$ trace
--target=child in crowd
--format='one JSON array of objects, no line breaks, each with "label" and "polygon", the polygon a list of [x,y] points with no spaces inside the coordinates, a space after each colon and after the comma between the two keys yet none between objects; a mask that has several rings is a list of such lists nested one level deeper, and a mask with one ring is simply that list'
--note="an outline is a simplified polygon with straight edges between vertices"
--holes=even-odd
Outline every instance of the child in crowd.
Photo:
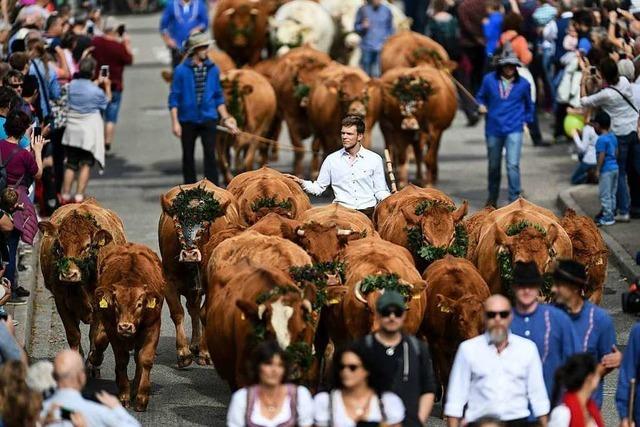
[{"label": "child in crowd", "polygon": [[611,123],[610,115],[603,111],[599,111],[593,120],[593,127],[598,135],[595,148],[597,159],[597,174],[599,177],[599,193],[602,210],[602,214],[600,218],[596,218],[596,222],[598,226],[609,226],[615,224],[614,214],[616,205],[616,194],[618,179],[618,165],[616,160],[618,144],[615,135],[609,131]]},{"label": "child in crowd", "polygon": [[578,153],[579,163],[571,177],[571,184],[575,185],[587,183],[597,183],[595,179],[597,162],[595,146],[598,135],[590,122],[583,127],[582,131],[575,129],[572,136]]}]

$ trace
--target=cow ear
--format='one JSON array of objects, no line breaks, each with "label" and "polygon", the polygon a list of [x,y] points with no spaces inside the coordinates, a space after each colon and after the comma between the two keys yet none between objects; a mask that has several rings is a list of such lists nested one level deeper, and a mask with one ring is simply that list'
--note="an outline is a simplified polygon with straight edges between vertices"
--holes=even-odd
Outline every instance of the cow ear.
[{"label": "cow ear", "polygon": [[220,204],[220,212],[226,213],[227,208],[228,208],[231,203],[231,199],[227,199],[229,200],[221,201]]},{"label": "cow ear", "polygon": [[158,292],[152,291],[147,291],[145,299],[146,299],[145,308],[149,310],[161,311],[162,305],[162,296]]},{"label": "cow ear", "polygon": [[231,87],[232,83],[229,78],[225,75],[221,75],[220,78],[221,87],[224,89],[228,89]]},{"label": "cow ear", "polygon": [[455,61],[449,60],[445,60],[447,61],[443,61],[443,64],[444,68],[450,72],[451,72],[457,69],[458,67],[458,63]]},{"label": "cow ear", "polygon": [[109,308],[112,304],[112,290],[108,288],[104,287],[98,287],[94,292],[94,297],[95,303],[99,309],[105,309]]},{"label": "cow ear", "polygon": [[166,194],[162,194],[161,197],[161,205],[164,212],[167,213],[171,210],[172,204],[172,203],[169,199]]},{"label": "cow ear", "polygon": [[52,223],[49,221],[39,221],[38,226],[39,230],[46,236],[57,237],[58,235],[57,226]]},{"label": "cow ear", "polygon": [[496,223],[494,223],[494,235],[495,241],[497,245],[502,246],[508,247],[512,244],[513,240],[513,238],[507,235],[503,229]]},{"label": "cow ear", "polygon": [[556,225],[552,223],[547,231],[547,239],[549,246],[553,246],[557,239],[559,235],[559,231]]},{"label": "cow ear", "polygon": [[420,280],[413,283],[413,289],[412,293],[414,296],[414,298],[419,296],[427,287],[427,282],[424,280]]},{"label": "cow ear", "polygon": [[436,294],[437,307],[441,313],[452,313],[456,304],[457,301],[445,296],[441,294]]},{"label": "cow ear", "polygon": [[304,287],[303,292],[303,299],[308,301],[315,302],[317,298],[317,288],[313,283],[307,282]]},{"label": "cow ear", "polygon": [[457,223],[461,221],[467,213],[468,211],[468,201],[464,200],[461,206],[456,209],[452,214],[452,216],[454,223]]},{"label": "cow ear", "polygon": [[297,222],[293,222],[291,221],[283,221],[280,225],[280,230],[284,239],[295,241],[297,237],[297,230],[300,228],[301,224]]},{"label": "cow ear", "polygon": [[110,232],[106,230],[102,229],[100,229],[94,234],[93,239],[93,244],[97,247],[103,247],[107,245],[113,241],[113,238]]},{"label": "cow ear", "polygon": [[245,300],[236,300],[236,306],[241,310],[243,317],[255,323],[260,322],[259,309],[258,305],[253,302]]},{"label": "cow ear", "polygon": [[327,287],[327,301],[326,305],[330,306],[331,305],[335,305],[341,303],[348,290],[347,286],[338,285],[340,286],[333,286]]},{"label": "cow ear", "polygon": [[414,225],[419,223],[420,221],[420,216],[419,216],[415,214],[415,210],[414,206],[406,205],[401,208],[401,211],[406,220],[408,224]]},{"label": "cow ear", "polygon": [[253,87],[250,85],[243,85],[241,90],[241,94],[244,95],[248,95],[252,93],[253,91]]}]

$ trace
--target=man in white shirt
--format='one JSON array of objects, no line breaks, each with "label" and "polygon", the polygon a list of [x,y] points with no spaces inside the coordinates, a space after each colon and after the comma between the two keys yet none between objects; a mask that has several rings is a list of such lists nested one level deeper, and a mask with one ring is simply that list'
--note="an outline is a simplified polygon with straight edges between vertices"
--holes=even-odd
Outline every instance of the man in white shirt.
[{"label": "man in white shirt", "polygon": [[486,332],[482,335],[465,341],[459,346],[450,376],[444,413],[448,418],[448,427],[460,427],[463,418],[468,422],[472,422],[483,416],[492,415],[504,421],[508,427],[529,425],[527,418],[530,414],[529,405],[534,416],[538,418],[542,427],[546,426],[550,405],[545,386],[541,361],[535,345],[532,341],[512,334],[509,330],[512,318],[511,304],[503,295],[492,295],[485,303],[485,320]]},{"label": "man in white shirt", "polygon": [[293,175],[285,174],[303,187],[303,191],[318,196],[320,196],[330,184],[335,196],[334,202],[349,208],[358,210],[370,217],[377,203],[390,195],[385,178],[382,158],[375,153],[361,146],[364,138],[365,126],[363,119],[357,116],[347,116],[342,120],[341,137],[344,148],[329,155],[323,163],[316,181],[303,180]]},{"label": "man in white shirt", "polygon": [[58,389],[53,395],[44,402],[41,414],[43,419],[47,418],[47,426],[72,426],[72,422],[62,418],[62,413],[69,413],[72,419],[83,418],[88,427],[139,427],[140,423],[124,409],[117,398],[105,392],[98,393],[96,397],[102,404],[85,399],[80,393],[86,383],[86,377],[83,360],[79,353],[73,350],[64,350],[57,354],[54,363],[54,376],[56,380]]}]

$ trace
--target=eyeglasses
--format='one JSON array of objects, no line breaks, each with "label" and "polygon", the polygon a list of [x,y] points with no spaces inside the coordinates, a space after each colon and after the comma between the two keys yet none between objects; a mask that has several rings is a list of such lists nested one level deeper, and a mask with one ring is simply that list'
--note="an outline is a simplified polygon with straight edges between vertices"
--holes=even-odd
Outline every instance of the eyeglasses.
[{"label": "eyeglasses", "polygon": [[340,367],[340,371],[347,369],[352,372],[354,372],[359,369],[362,365],[354,364],[341,364]]},{"label": "eyeglasses", "polygon": [[507,310],[505,311],[487,311],[485,312],[485,316],[489,319],[493,319],[497,317],[498,316],[503,319],[505,319],[509,317],[511,313],[511,312]]},{"label": "eyeglasses", "polygon": [[404,312],[404,310],[400,308],[394,307],[390,307],[384,309],[379,312],[382,317],[389,317],[393,314],[396,318],[399,318],[403,316]]},{"label": "eyeglasses", "polygon": [[10,83],[9,86],[15,89],[18,88],[22,87],[23,85],[23,83]]}]

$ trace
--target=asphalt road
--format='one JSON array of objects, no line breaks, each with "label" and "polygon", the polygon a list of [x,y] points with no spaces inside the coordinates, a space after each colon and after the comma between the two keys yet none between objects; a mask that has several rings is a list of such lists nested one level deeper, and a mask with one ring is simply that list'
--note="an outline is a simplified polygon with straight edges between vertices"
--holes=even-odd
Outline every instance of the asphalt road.
[{"label": "asphalt road", "polygon": [[[125,18],[136,52],[136,64],[125,72],[125,89],[114,149],[103,175],[96,174],[89,186],[89,193],[97,198],[103,205],[116,211],[123,220],[129,240],[146,244],[157,251],[157,223],[160,213],[159,195],[171,186],[181,183],[180,160],[180,143],[171,135],[169,115],[166,108],[168,86],[160,79],[160,71],[168,57],[156,32],[158,15]],[[152,391],[148,412],[135,415],[145,425],[223,425],[229,396],[228,388],[217,376],[214,368],[194,365],[180,370],[175,367],[175,330],[165,304],[162,321],[162,331],[155,364],[151,373]],[[465,199],[471,203],[471,212],[481,207],[486,197],[486,161],[482,125],[466,129],[464,117],[459,115],[451,128],[445,133],[440,152],[440,180],[438,187],[452,196],[458,202]],[[524,148],[522,158],[523,184],[527,199],[554,210],[557,193],[567,186],[573,165],[567,154],[567,146],[534,149],[529,142]],[[51,358],[57,350],[65,346],[61,325],[47,295],[43,293],[36,309],[40,319],[34,331],[35,352],[39,358]],[[621,313],[619,293],[627,287],[616,269],[610,268],[604,305],[613,314],[621,346],[626,344],[629,329],[635,320]],[[107,349],[101,380],[89,382],[92,389],[104,388],[115,393],[113,353]],[[605,413],[608,426],[618,423],[611,403],[616,378],[607,378]],[[270,165],[287,172],[291,171],[291,155],[282,151],[279,162]],[[376,128],[373,149],[381,153],[383,144],[380,132]],[[130,377],[133,378],[134,362],[129,365]],[[503,197],[506,197],[506,177],[503,186]],[[84,349],[88,348],[86,327]],[[433,419],[433,425],[439,425],[441,421]],[[284,134],[281,141],[288,140]]]}]

